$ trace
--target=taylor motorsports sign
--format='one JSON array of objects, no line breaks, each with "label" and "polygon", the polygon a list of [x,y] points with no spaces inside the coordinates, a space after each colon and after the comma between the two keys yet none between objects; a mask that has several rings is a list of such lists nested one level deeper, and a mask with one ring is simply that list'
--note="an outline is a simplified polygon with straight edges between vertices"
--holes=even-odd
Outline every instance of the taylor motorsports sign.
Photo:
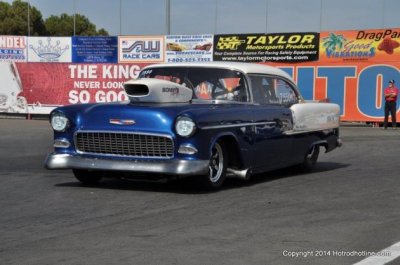
[{"label": "taylor motorsports sign", "polygon": [[251,62],[287,62],[289,63],[315,61],[319,59],[319,33],[309,33],[290,33],[268,34],[239,34],[215,35],[214,40],[214,61],[228,61]]}]

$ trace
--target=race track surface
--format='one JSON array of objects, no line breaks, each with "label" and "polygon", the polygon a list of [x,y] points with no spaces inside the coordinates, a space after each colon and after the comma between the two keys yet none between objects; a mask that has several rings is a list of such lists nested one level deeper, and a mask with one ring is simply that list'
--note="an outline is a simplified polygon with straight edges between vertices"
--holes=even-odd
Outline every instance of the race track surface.
[{"label": "race track surface", "polygon": [[[378,128],[352,127],[341,127],[341,133],[344,145],[330,153],[321,154],[316,170],[307,174],[301,174],[292,169],[281,170],[255,176],[247,183],[234,179],[229,179],[223,189],[217,192],[202,192],[185,182],[157,183],[141,183],[107,178],[95,187],[85,187],[77,182],[70,171],[48,171],[43,168],[43,162],[47,153],[52,151],[52,132],[48,121],[9,120],[0,118],[0,264],[32,265],[59,264],[200,264],[236,265],[257,264],[320,264],[353,264],[367,258],[363,253],[380,251],[400,241],[400,130],[383,130]],[[391,265],[400,264],[398,259],[391,261]]]}]

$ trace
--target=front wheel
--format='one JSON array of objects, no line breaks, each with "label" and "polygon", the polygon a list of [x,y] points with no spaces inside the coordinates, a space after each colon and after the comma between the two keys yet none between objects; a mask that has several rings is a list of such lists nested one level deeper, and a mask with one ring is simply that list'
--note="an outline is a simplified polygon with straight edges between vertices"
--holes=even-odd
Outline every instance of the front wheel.
[{"label": "front wheel", "polygon": [[315,145],[311,147],[311,148],[307,153],[304,158],[304,159],[303,163],[299,165],[302,172],[308,172],[314,169],[319,155],[319,146],[317,145]]},{"label": "front wheel", "polygon": [[73,169],[73,173],[74,175],[82,184],[87,185],[94,185],[98,183],[102,178],[102,173],[97,171],[93,171],[83,170]]},{"label": "front wheel", "polygon": [[211,151],[211,154],[209,162],[209,170],[208,175],[202,176],[201,181],[202,186],[208,189],[217,189],[222,186],[226,176],[227,166],[228,163],[226,151],[223,144],[216,142]]}]

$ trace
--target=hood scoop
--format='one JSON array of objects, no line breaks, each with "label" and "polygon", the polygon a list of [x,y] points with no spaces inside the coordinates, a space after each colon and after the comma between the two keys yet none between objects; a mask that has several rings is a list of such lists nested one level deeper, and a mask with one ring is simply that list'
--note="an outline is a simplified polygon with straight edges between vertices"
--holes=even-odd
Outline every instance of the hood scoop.
[{"label": "hood scoop", "polygon": [[124,88],[126,93],[128,97],[131,102],[137,102],[160,103],[183,103],[188,102],[192,99],[193,93],[192,89],[186,87],[173,82],[158,79],[148,78],[141,78],[143,79],[131,80],[124,84]]}]

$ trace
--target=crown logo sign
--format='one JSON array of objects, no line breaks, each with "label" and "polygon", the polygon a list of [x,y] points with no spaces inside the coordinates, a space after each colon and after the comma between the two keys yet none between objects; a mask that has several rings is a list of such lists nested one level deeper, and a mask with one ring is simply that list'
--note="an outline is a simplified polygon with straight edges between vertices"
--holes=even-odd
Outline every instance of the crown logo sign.
[{"label": "crown logo sign", "polygon": [[52,41],[50,37],[48,37],[47,40],[47,45],[42,43],[44,42],[41,40],[38,41],[39,45],[35,48],[32,44],[28,47],[33,50],[39,57],[44,59],[47,60],[53,60],[58,59],[68,48],[69,50],[69,45],[66,45],[63,49],[60,44],[60,40],[57,40],[55,45],[52,45]]}]

